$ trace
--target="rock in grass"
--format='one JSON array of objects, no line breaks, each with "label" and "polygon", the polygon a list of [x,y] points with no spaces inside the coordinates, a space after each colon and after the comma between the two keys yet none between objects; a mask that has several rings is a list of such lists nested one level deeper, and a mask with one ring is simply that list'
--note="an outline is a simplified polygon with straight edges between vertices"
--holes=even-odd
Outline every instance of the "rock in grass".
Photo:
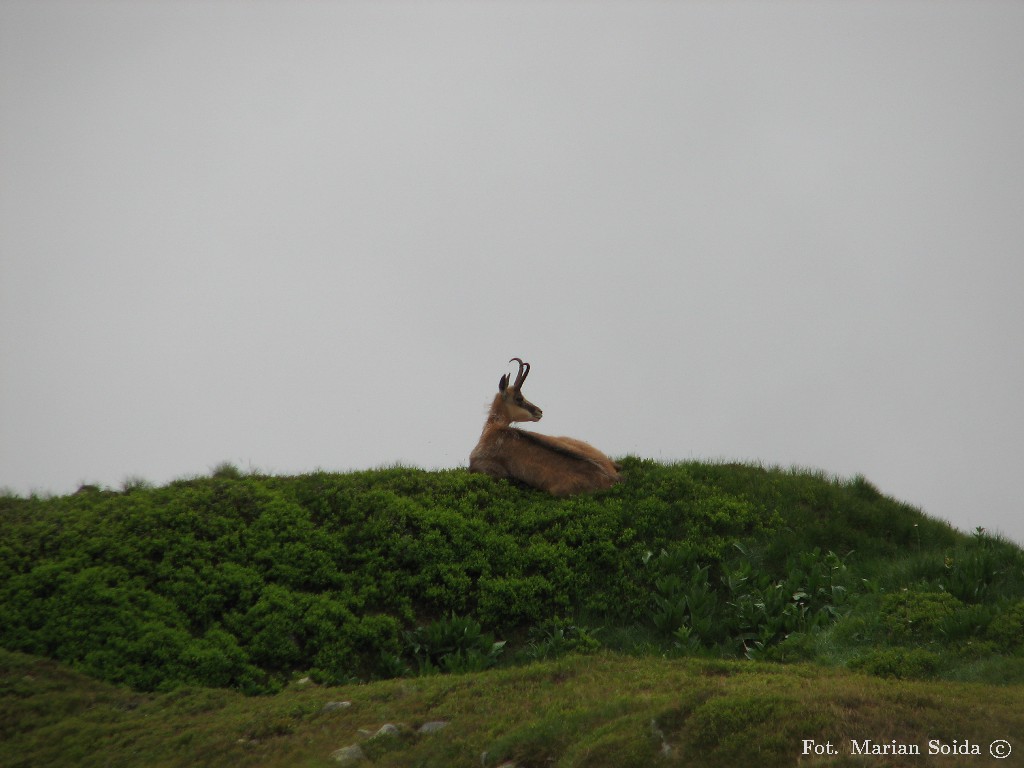
[{"label": "rock in grass", "polygon": [[401,727],[390,723],[386,723],[380,727],[376,733],[370,739],[375,739],[383,737],[393,737],[398,736],[401,730]]},{"label": "rock in grass", "polygon": [[423,734],[427,734],[434,733],[443,729],[449,725],[448,721],[431,721],[423,724],[418,728],[418,733]]},{"label": "rock in grass", "polygon": [[365,728],[358,729],[357,734],[361,739],[370,740],[385,737],[391,737],[398,736],[405,726],[388,723],[381,726],[375,731]]},{"label": "rock in grass", "polygon": [[353,765],[366,759],[366,755],[358,744],[355,744],[333,751],[330,756],[333,760],[343,765]]}]

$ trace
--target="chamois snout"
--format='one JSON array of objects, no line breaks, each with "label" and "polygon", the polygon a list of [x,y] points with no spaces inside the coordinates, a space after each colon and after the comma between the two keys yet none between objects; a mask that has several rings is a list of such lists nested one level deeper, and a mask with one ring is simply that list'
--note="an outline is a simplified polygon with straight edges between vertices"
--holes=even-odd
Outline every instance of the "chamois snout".
[{"label": "chamois snout", "polygon": [[535,422],[541,420],[543,413],[541,409],[520,396],[513,397],[509,405],[509,415],[511,421],[522,422]]}]

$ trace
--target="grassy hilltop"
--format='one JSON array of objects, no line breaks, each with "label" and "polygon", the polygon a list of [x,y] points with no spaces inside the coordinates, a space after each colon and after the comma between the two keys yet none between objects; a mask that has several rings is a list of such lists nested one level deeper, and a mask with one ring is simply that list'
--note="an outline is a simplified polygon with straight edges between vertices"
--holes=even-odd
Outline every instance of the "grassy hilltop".
[{"label": "grassy hilltop", "polygon": [[[1024,714],[1018,712],[1024,684],[1024,551],[981,531],[966,535],[878,492],[868,481],[741,465],[690,463],[667,465],[627,458],[626,483],[606,493],[564,500],[459,470],[430,472],[406,468],[295,477],[245,476],[229,467],[156,489],[135,480],[118,492],[89,488],[62,498],[0,498],[0,735],[0,765],[72,764],[229,765],[245,760],[270,765],[331,765],[331,751],[360,740],[357,730],[390,721],[404,725],[394,737],[361,742],[367,765],[651,765],[724,765],[755,749],[762,765],[862,764],[864,757],[801,755],[802,740],[914,740],[926,754],[905,764],[958,764],[956,756],[927,757],[929,739],[985,742],[1024,733]],[[450,725],[426,737],[413,729],[436,719]],[[324,712],[325,702],[343,699],[353,706]]]}]

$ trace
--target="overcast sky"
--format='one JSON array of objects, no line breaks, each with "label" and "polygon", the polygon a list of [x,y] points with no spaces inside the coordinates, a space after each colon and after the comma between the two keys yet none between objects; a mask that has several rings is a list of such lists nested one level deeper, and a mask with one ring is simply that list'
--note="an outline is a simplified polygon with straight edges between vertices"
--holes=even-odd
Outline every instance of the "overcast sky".
[{"label": "overcast sky", "polygon": [[980,525],[1024,542],[1021,490],[1024,431],[1024,2],[204,2],[0,0],[0,485],[16,492],[67,493],[88,482],[118,488],[130,477],[157,483],[207,472],[221,462],[278,474],[369,468],[398,461],[428,468],[465,466],[508,358],[519,355],[534,365],[524,393],[546,412],[536,430],[579,437],[614,455],[747,461],[818,468],[846,478],[860,472],[884,491],[969,531]]}]

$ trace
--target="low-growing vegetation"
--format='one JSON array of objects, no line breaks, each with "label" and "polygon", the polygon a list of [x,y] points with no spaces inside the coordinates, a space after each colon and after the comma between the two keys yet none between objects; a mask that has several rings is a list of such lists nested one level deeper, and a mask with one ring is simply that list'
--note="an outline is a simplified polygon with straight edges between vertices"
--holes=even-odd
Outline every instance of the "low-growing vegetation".
[{"label": "low-growing vegetation", "polygon": [[[224,689],[185,687],[164,693],[139,693],[84,677],[53,662],[0,650],[0,766],[30,768],[37,766],[203,768],[337,766],[341,752],[357,745],[365,758],[354,766],[463,768],[532,767],[647,768],[651,766],[717,768],[754,764],[768,768],[797,765],[904,768],[969,765],[1018,765],[1024,722],[1020,686],[984,686],[944,681],[897,681],[805,664],[786,665],[699,659],[666,659],[653,655],[637,657],[603,651],[464,675],[432,675],[329,688],[296,681],[276,696],[249,697]],[[889,745],[893,742],[919,748],[920,755],[869,757],[854,755],[851,741]],[[1009,760],[993,761],[988,749],[1003,739],[1014,748]],[[929,752],[934,749],[983,749],[980,758]],[[438,731],[423,732],[426,723],[442,725]]]},{"label": "low-growing vegetation", "polygon": [[[985,719],[966,714],[941,733],[975,737],[1022,724],[1008,705],[1024,682],[1024,552],[981,529],[967,535],[881,493],[862,477],[844,480],[813,472],[713,463],[665,464],[626,458],[624,483],[600,494],[561,499],[462,470],[432,472],[396,467],[358,473],[271,477],[220,465],[211,475],[157,487],[133,477],[118,492],[91,486],[61,498],[0,496],[0,668],[4,766],[57,763],[127,765],[144,752],[150,765],[234,765],[247,749],[267,765],[326,764],[340,724],[461,718],[462,728],[434,741],[400,729],[397,741],[365,745],[372,763],[386,765],[647,765],[655,754],[668,764],[727,765],[755,744],[764,765],[794,764],[800,739],[898,733],[880,724],[909,712],[906,737],[923,738],[926,713],[956,701],[991,700]],[[368,705],[326,729],[319,686],[342,686]],[[836,729],[840,722],[879,723],[873,732]],[[105,761],[89,760],[98,738],[107,745]],[[961,682],[997,684],[997,689],[955,687]]]},{"label": "low-growing vegetation", "polygon": [[1018,547],[980,531],[970,537],[882,494],[861,477],[844,481],[813,473],[737,465],[692,463],[667,465],[627,458],[625,483],[605,493],[562,500],[460,470],[431,472],[399,467],[349,474],[316,473],[299,477],[248,476],[225,464],[207,478],[183,480],[158,489],[135,478],[119,493],[91,487],[61,499],[0,497],[4,537],[0,545],[0,646],[61,661],[93,677],[150,692],[188,685],[234,688],[249,694],[275,692],[298,674],[326,684],[440,672],[471,671],[601,647],[624,652],[790,661],[817,661],[886,676],[1021,681],[1024,677],[1024,555]]}]

